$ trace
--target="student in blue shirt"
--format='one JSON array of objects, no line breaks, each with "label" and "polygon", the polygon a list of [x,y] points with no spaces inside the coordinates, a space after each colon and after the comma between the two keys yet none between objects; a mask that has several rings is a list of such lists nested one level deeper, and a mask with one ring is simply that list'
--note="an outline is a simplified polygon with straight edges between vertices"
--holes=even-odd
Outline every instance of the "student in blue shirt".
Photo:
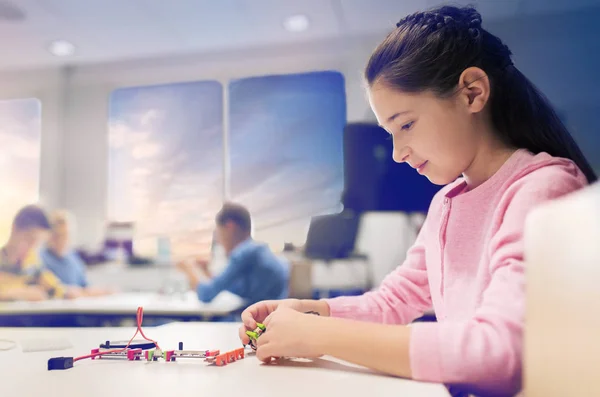
[{"label": "student in blue shirt", "polygon": [[251,236],[251,218],[247,209],[240,205],[226,202],[216,217],[216,238],[218,242],[224,249],[228,259],[227,266],[221,274],[214,276],[208,268],[208,261],[196,260],[197,264],[208,281],[201,282],[200,277],[195,270],[194,264],[189,262],[179,262],[178,266],[186,275],[192,289],[196,291],[199,299],[204,302],[209,302],[219,293],[225,289],[243,298],[249,305],[262,300],[282,299],[288,297],[289,265],[285,260],[274,255],[267,245],[254,241]]},{"label": "student in blue shirt", "polygon": [[103,289],[89,287],[86,274],[86,269],[85,264],[77,252],[70,247],[70,236],[72,232],[73,224],[72,217],[65,211],[56,211],[50,215],[51,234],[46,245],[39,253],[45,269],[52,271],[60,280],[63,284],[79,289],[81,295],[103,295],[111,292]]}]

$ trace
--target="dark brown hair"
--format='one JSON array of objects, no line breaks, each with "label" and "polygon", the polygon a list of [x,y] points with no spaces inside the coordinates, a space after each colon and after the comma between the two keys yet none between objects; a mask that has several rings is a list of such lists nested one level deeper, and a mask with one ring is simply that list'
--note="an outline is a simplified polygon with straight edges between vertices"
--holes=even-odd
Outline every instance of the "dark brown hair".
[{"label": "dark brown hair", "polygon": [[226,223],[230,221],[237,225],[241,231],[249,233],[251,232],[251,217],[249,211],[243,206],[239,204],[228,202],[230,203],[225,203],[221,209],[218,213],[216,217],[216,223],[221,226],[225,225]]},{"label": "dark brown hair", "polygon": [[13,227],[19,230],[26,230],[34,228],[38,228],[48,230],[52,229],[49,220],[49,219],[45,211],[40,207],[34,205],[30,205],[21,209],[16,215],[13,222]]},{"label": "dark brown hair", "polygon": [[419,12],[409,15],[398,22],[397,26],[374,51],[365,70],[365,79],[370,86],[378,82],[405,92],[415,93],[429,90],[441,97],[448,97],[457,92],[460,75],[469,67],[478,67],[486,73],[490,81],[491,91],[488,105],[494,130],[507,145],[517,148],[525,148],[535,154],[545,152],[553,156],[567,158],[575,162],[585,175],[590,183],[596,181],[597,176],[567,129],[543,94],[513,65],[509,48],[497,37],[482,28],[482,16],[472,7],[443,6],[424,12]]}]

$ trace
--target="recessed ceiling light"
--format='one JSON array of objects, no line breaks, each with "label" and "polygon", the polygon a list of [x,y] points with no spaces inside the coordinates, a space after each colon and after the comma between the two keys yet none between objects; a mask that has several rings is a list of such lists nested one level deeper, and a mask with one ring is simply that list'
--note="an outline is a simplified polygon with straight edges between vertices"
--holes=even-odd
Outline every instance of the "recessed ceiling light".
[{"label": "recessed ceiling light", "polygon": [[283,25],[286,30],[290,32],[300,32],[304,31],[308,29],[310,23],[308,17],[302,14],[294,15],[288,17],[284,20]]},{"label": "recessed ceiling light", "polygon": [[51,43],[48,49],[54,55],[59,57],[63,57],[73,55],[75,51],[75,47],[72,43],[65,40],[56,40]]}]

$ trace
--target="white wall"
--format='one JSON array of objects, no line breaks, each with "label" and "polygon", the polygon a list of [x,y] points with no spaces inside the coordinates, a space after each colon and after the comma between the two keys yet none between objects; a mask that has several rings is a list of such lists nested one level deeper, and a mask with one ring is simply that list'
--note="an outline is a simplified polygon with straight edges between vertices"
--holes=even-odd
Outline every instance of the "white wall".
[{"label": "white wall", "polygon": [[[156,60],[122,62],[117,64],[81,66],[61,72],[55,70],[36,72],[0,74],[0,98],[35,96],[43,101],[41,196],[50,206],[62,206],[71,209],[78,218],[80,244],[96,245],[102,237],[107,195],[107,133],[108,99],[111,92],[118,87],[213,79],[225,82],[230,79],[255,75],[290,73],[317,70],[339,70],[346,76],[348,121],[372,119],[361,85],[361,71],[371,50],[381,37],[341,40],[266,49],[255,49],[230,53],[174,57]],[[505,40],[515,54],[515,64],[538,85],[567,117],[567,122],[574,127],[574,133],[593,163],[600,169],[600,141],[596,132],[600,124],[595,116],[600,113],[600,78],[596,75],[600,69],[600,44],[594,38],[600,36],[600,8],[576,13],[499,22],[489,25],[489,29]]]},{"label": "white wall", "polygon": [[595,170],[600,172],[600,100],[600,8],[592,8],[581,12],[533,18],[524,18],[493,25],[491,31],[499,35],[508,45],[514,53],[515,65],[538,86],[549,99],[564,118],[567,125]]}]

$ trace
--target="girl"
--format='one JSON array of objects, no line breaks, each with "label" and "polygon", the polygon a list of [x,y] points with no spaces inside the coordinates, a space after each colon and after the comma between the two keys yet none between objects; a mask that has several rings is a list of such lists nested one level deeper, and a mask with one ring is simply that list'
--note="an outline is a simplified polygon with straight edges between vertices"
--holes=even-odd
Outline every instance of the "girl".
[{"label": "girl", "polygon": [[[398,162],[406,162],[433,183],[446,185],[434,198],[424,225],[405,262],[386,278],[378,289],[358,297],[343,297],[326,300],[289,300],[260,302],[243,311],[240,335],[243,343],[249,343],[244,331],[256,329],[256,322],[264,322],[267,330],[259,339],[257,354],[263,362],[279,356],[316,357],[326,354],[393,375],[427,381],[467,385],[469,390],[486,394],[515,394],[521,387],[522,345],[525,299],[525,282],[522,235],[526,216],[531,209],[543,202],[572,192],[596,180],[596,176],[576,144],[547,101],[512,63],[510,50],[499,39],[481,27],[481,15],[475,9],[444,6],[427,12],[419,12],[405,17],[372,54],[365,71],[370,104],[381,126],[389,132],[394,144],[393,159]],[[432,306],[439,322],[408,324]],[[318,312],[320,316],[307,315],[308,310]]]}]

